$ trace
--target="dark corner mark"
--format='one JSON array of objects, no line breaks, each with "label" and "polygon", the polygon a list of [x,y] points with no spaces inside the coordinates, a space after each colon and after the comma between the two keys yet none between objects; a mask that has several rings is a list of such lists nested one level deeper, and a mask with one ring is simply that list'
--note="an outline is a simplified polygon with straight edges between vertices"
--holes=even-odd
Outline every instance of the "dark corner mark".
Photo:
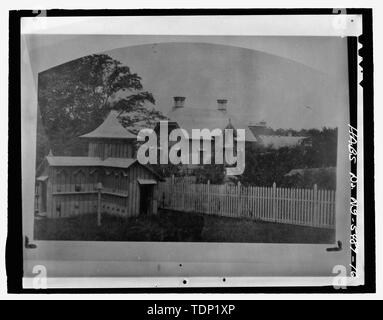
[{"label": "dark corner mark", "polygon": [[331,247],[326,249],[326,251],[331,252],[338,252],[342,250],[342,243],[339,239],[337,242],[337,246],[335,247]]}]

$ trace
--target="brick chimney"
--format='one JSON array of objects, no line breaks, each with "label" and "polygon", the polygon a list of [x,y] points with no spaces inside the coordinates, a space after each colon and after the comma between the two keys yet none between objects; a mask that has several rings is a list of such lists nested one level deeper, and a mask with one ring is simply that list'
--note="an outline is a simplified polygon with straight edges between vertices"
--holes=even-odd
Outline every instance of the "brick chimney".
[{"label": "brick chimney", "polygon": [[222,111],[226,111],[227,109],[227,104],[228,100],[226,99],[217,99],[218,109],[218,110]]},{"label": "brick chimney", "polygon": [[174,108],[180,108],[184,107],[184,103],[186,98],[181,96],[175,96],[174,98],[173,96],[174,102]]}]

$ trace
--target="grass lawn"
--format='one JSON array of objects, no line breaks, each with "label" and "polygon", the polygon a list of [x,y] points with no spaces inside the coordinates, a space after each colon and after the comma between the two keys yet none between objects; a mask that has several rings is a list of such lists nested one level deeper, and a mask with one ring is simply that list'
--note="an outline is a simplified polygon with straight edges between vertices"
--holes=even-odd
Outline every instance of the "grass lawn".
[{"label": "grass lawn", "polygon": [[155,216],[143,216],[131,218],[123,218],[115,216],[103,215],[102,220],[102,226],[98,227],[96,223],[96,214],[57,219],[47,219],[35,220],[35,239],[42,240],[71,240],[94,241],[168,241],[191,242],[237,242],[260,243],[335,243],[335,230],[323,229],[275,223],[255,221],[244,219],[229,218],[171,211],[161,211]]}]

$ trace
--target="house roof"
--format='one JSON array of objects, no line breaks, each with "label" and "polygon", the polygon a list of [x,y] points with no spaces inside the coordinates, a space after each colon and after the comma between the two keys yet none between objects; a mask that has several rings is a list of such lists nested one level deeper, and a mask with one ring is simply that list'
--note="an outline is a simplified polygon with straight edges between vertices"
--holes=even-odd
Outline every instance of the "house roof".
[{"label": "house roof", "polygon": [[301,143],[303,139],[304,140],[308,137],[296,136],[289,136],[267,135],[260,135],[258,136],[257,136],[259,143],[265,147],[269,147],[273,149],[278,149],[284,147],[293,147]]},{"label": "house roof", "polygon": [[99,138],[120,139],[136,139],[136,135],[130,132],[122,125],[118,119],[118,111],[112,110],[102,124],[94,130],[79,137],[84,138]]},{"label": "house roof", "polygon": [[181,128],[187,131],[191,136],[192,129],[210,129],[208,130],[219,129],[224,130],[231,123],[235,129],[245,129],[245,135],[246,141],[256,141],[255,137],[249,129],[247,125],[242,123],[233,115],[226,111],[222,111],[217,109],[200,108],[190,107],[184,107],[180,108],[174,108],[166,115],[172,122],[176,122],[179,126]]}]

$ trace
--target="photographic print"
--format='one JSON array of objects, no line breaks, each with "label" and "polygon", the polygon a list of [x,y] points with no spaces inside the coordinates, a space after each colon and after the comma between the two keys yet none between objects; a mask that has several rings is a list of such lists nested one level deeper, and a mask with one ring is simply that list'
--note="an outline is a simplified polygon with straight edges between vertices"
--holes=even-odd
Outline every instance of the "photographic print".
[{"label": "photographic print", "polygon": [[370,216],[365,219],[363,196],[364,176],[365,142],[360,133],[373,127],[364,125],[364,100],[371,96],[367,91],[368,68],[360,66],[361,15],[344,13],[282,15],[242,14],[182,15],[183,10],[166,15],[153,15],[88,17],[39,17],[22,19],[21,46],[22,173],[23,288],[166,288],[249,287],[331,286],[331,290],[363,284],[366,276],[364,230]]},{"label": "photographic print", "polygon": [[[35,196],[34,219],[34,239],[40,240],[171,242],[335,244],[338,130],[339,124],[346,124],[348,104],[347,39],[337,37],[184,36],[182,41],[170,36],[143,36],[129,36],[142,44],[122,47],[108,51],[95,52],[39,72],[37,90],[38,99]],[[300,51],[300,61],[288,58],[289,53]],[[97,44],[97,36],[89,36],[87,41]]]}]

